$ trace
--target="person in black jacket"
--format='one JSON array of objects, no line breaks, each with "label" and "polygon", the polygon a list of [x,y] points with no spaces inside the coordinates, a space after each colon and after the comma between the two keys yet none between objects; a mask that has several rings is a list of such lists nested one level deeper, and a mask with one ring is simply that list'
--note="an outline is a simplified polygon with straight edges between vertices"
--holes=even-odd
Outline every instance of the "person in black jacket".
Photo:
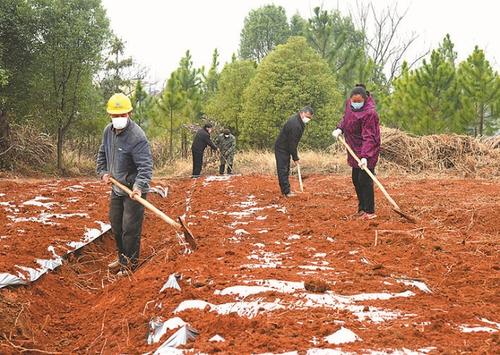
[{"label": "person in black jacket", "polygon": [[203,162],[203,155],[205,148],[209,145],[213,150],[217,150],[216,145],[212,141],[210,137],[211,132],[213,127],[211,123],[206,123],[203,127],[199,129],[195,136],[191,147],[193,160],[193,164],[192,177],[196,178],[200,176]]},{"label": "person in black jacket", "polygon": [[296,114],[290,117],[281,130],[275,143],[275,154],[279,184],[282,194],[289,198],[296,195],[290,191],[289,175],[290,171],[290,156],[296,166],[298,164],[299,160],[297,149],[298,144],[302,136],[306,123],[310,121],[313,117],[314,113],[313,108],[306,106]]}]

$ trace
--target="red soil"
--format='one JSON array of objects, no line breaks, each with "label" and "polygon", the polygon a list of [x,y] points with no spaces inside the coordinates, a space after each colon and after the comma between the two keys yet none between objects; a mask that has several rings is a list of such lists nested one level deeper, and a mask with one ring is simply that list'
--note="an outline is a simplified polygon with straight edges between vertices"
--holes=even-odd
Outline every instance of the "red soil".
[{"label": "red soil", "polygon": [[[114,242],[109,233],[68,258],[62,266],[31,285],[0,289],[0,353],[15,353],[27,348],[66,353],[141,353],[154,350],[174,332],[169,330],[156,345],[147,345],[148,321],[157,316],[167,319],[178,315],[201,334],[186,347],[202,352],[245,353],[303,351],[313,348],[337,348],[347,351],[435,348],[435,352],[499,353],[499,328],[484,321],[500,322],[499,273],[500,183],[476,180],[411,180],[402,178],[386,180],[386,188],[405,211],[419,218],[418,224],[410,224],[393,212],[377,190],[376,195],[378,219],[368,221],[350,219],[357,203],[349,177],[311,176],[305,180],[305,193],[289,199],[279,197],[276,178],[264,176],[236,176],[227,181],[182,180],[168,181],[170,191],[167,200],[152,195],[148,199],[173,218],[186,212],[186,197],[191,197],[187,220],[199,244],[199,250],[189,255],[183,255],[171,228],[152,214],[146,213],[142,246],[143,264],[130,279],[114,279],[105,266],[115,258]],[[57,245],[61,251],[67,241],[80,240],[84,227],[95,227],[93,220],[107,221],[107,187],[89,182],[82,193],[41,190],[40,185],[50,188],[51,181],[36,183],[0,181],[0,201],[13,201],[17,204],[39,195],[47,195],[52,201],[63,202],[69,197],[81,198],[64,212],[86,212],[90,218],[59,219],[59,227],[32,222],[12,225],[0,205],[0,236],[9,236],[0,240],[0,272],[12,271],[15,264],[29,266],[35,257],[51,258],[46,246]],[[237,301],[238,296],[214,294],[216,290],[239,285],[253,285],[259,280],[307,281],[313,278],[325,280],[331,293],[344,296],[367,293],[412,291],[415,295],[384,300],[367,300],[354,303],[367,311],[372,307],[402,313],[397,318],[377,323],[360,319],[350,310],[320,307],[303,309],[297,306],[297,293],[265,292],[245,297],[245,301],[279,302],[284,308],[267,312],[262,310],[253,318],[241,317],[236,314],[222,315],[206,310],[193,309],[172,314],[183,300],[202,300],[215,304]],[[363,341],[339,345],[328,345],[324,339],[342,326],[354,331]],[[159,292],[171,272],[181,274],[181,291],[170,289]],[[431,294],[398,282],[396,278],[421,279],[431,290]],[[460,330],[461,325],[489,327],[498,331],[465,333]],[[252,268],[263,261],[254,258],[264,255],[276,262],[273,268]],[[273,205],[242,218],[226,213]],[[58,184],[64,188],[82,182],[65,179]],[[226,342],[215,343],[208,340],[216,334],[223,336]],[[20,212],[27,216],[39,211],[30,206]],[[244,229],[247,233],[237,234],[236,229]],[[257,204],[242,204],[246,200]]]}]

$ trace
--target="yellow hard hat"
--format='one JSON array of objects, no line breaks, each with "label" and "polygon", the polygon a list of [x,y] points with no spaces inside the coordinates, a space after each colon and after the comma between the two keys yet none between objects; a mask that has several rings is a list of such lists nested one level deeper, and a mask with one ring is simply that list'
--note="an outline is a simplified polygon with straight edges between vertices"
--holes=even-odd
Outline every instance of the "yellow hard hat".
[{"label": "yellow hard hat", "polygon": [[108,100],[107,107],[107,113],[110,114],[122,114],[130,112],[133,108],[130,100],[127,96],[122,93],[116,93]]}]

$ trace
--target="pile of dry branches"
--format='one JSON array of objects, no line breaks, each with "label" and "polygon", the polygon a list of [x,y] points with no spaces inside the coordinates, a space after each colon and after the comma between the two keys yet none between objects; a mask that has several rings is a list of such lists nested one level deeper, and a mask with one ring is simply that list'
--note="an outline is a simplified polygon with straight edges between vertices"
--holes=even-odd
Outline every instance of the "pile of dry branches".
[{"label": "pile of dry branches", "polygon": [[383,127],[382,132],[381,158],[383,162],[396,165],[410,173],[419,173],[425,171],[452,171],[462,173],[467,176],[476,176],[493,177],[500,176],[500,147],[498,137],[487,141],[468,136],[454,135],[432,135],[419,137],[410,135],[402,131]]},{"label": "pile of dry branches", "polygon": [[27,169],[31,171],[36,170],[46,170],[47,166],[52,165],[55,160],[55,149],[54,140],[48,135],[29,125],[12,125],[8,148],[0,153],[0,167],[7,170],[23,169]]}]

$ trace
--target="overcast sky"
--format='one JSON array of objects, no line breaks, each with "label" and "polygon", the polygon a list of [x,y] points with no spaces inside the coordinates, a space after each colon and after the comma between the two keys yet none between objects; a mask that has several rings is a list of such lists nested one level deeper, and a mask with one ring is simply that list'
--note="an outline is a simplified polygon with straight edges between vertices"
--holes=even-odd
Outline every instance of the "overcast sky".
[{"label": "overcast sky", "polygon": [[[165,0],[103,0],[113,31],[126,42],[127,54],[132,56],[137,62],[149,69],[149,80],[156,83],[156,87],[161,88],[188,48],[191,52],[195,66],[210,66],[212,51],[217,48],[220,54],[221,67],[238,50],[240,35],[244,20],[249,11],[267,4],[283,5],[289,18],[297,12],[304,18],[309,18],[314,7],[321,6],[326,10],[339,8],[345,14],[356,10],[356,1],[340,0],[273,0]],[[472,51],[476,44],[485,50],[487,58],[497,71],[500,67],[499,13],[500,1],[496,0],[372,0],[376,10],[396,6],[402,12],[409,9],[400,32],[401,37],[416,32],[419,37],[407,59],[411,61],[414,56],[438,45],[446,33],[450,33],[460,60],[465,59]],[[359,4],[366,4],[370,1],[359,0]]]}]

